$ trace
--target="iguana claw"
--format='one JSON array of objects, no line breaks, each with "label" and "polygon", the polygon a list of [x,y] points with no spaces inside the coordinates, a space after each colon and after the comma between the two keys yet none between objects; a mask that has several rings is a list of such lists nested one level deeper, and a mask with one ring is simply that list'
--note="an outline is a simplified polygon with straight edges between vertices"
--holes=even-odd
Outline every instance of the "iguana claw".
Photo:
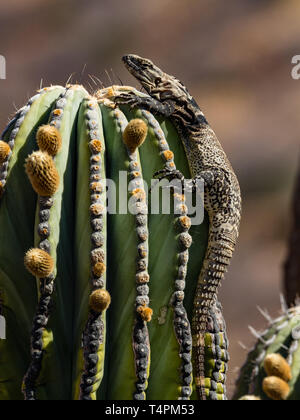
[{"label": "iguana claw", "polygon": [[167,179],[171,181],[175,179],[179,179],[180,181],[184,182],[185,177],[184,176],[179,170],[174,170],[165,169],[155,172],[155,173],[153,176],[153,177],[159,179],[157,180]]},{"label": "iguana claw", "polygon": [[131,108],[134,108],[138,106],[139,104],[139,97],[132,93],[125,93],[115,97],[114,100],[117,105],[130,105]]},{"label": "iguana claw", "polygon": [[170,182],[176,179],[180,180],[181,181],[182,187],[181,187],[174,185],[163,186],[162,188],[172,188],[174,191],[177,190],[182,193],[183,185],[184,181],[184,177],[182,173],[180,171],[174,170],[163,169],[158,171],[154,173],[153,178],[157,179],[156,183],[154,184],[150,190],[150,192],[158,185],[160,181],[164,179],[168,179]]}]

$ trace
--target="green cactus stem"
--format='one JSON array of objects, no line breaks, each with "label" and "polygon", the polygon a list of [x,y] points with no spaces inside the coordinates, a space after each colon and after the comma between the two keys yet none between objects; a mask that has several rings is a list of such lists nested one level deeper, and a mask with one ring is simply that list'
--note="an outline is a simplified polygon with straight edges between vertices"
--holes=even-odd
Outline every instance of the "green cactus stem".
[{"label": "green cactus stem", "polygon": [[[0,400],[26,399],[31,400],[158,400],[196,399],[192,362],[192,340],[190,324],[197,281],[207,247],[208,235],[208,215],[201,225],[193,226],[188,213],[185,194],[176,190],[170,192],[170,207],[180,211],[167,214],[150,212],[152,192],[148,193],[154,173],[164,168],[180,170],[187,179],[191,176],[184,149],[177,132],[171,123],[141,109],[117,108],[113,100],[117,93],[132,90],[138,95],[144,95],[132,88],[115,86],[102,90],[92,97],[82,86],[44,88],[12,119],[2,136],[5,151],[0,166],[0,180],[3,192],[0,201],[0,310],[7,322],[7,340],[0,340]],[[218,304],[212,311],[208,322],[205,340],[205,379],[207,399],[217,400],[226,399],[225,381],[228,359],[226,331],[220,308]],[[116,195],[115,212],[112,199]]]}]

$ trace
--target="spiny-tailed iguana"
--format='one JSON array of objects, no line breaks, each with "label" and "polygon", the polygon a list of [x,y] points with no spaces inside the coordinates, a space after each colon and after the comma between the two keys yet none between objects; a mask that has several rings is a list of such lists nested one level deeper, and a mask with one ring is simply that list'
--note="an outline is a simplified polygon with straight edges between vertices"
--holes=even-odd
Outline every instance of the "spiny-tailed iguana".
[{"label": "spiny-tailed iguana", "polygon": [[[204,205],[209,217],[210,223],[209,240],[205,260],[200,275],[196,291],[192,324],[194,371],[196,387],[199,399],[205,399],[204,368],[205,349],[204,336],[208,315],[210,310],[216,302],[218,287],[224,277],[233,254],[239,233],[241,214],[241,195],[238,180],[216,136],[196,102],[181,82],[174,77],[163,72],[149,60],[133,55],[128,55],[122,58],[129,71],[142,85],[151,97],[141,97],[129,92],[114,98],[118,104],[127,104],[160,114],[172,121],[182,139],[193,180],[203,180],[205,188],[204,199]],[[164,170],[159,172],[160,177],[185,179],[179,171],[170,171]]]}]

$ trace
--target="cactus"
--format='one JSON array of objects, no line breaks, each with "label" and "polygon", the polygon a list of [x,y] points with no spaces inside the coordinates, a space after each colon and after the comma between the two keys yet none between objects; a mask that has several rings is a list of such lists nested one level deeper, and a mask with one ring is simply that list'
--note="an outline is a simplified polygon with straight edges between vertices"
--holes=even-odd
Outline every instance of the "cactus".
[{"label": "cactus", "polygon": [[[103,90],[92,96],[82,86],[70,85],[66,87],[55,86],[40,90],[14,117],[3,132],[0,144],[0,313],[6,320],[7,340],[0,340],[0,400],[73,400],[117,399],[156,400],[196,399],[191,362],[192,340],[190,327],[195,289],[208,242],[208,218],[200,226],[191,226],[184,195],[174,194],[174,205],[181,210],[181,214],[150,214],[147,209],[148,198],[143,179],[149,184],[154,173],[162,168],[179,169],[189,179],[190,173],[183,146],[172,124],[143,110],[114,106],[113,95],[132,88],[114,86]],[[219,304],[211,309],[206,336],[206,386],[208,399],[226,399],[225,381],[228,357],[225,326]],[[111,179],[128,200],[133,212],[120,211],[123,201],[117,196],[117,212],[105,212],[106,201],[113,192],[106,188],[105,179]],[[123,186],[120,171],[126,173],[130,182]]]},{"label": "cactus", "polygon": [[249,354],[246,362],[240,373],[234,398],[244,400],[300,400],[300,306],[296,306],[288,310],[283,301],[283,314],[278,318],[274,320],[266,313],[262,311],[263,315],[268,319],[269,325],[267,330],[260,334],[251,328],[252,332],[258,339],[254,348]]}]

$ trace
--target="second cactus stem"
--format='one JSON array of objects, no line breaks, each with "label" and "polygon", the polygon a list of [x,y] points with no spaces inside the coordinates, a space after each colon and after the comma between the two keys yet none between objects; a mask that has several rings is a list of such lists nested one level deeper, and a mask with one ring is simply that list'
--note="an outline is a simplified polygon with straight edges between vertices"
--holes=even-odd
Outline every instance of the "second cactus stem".
[{"label": "second cactus stem", "polygon": [[296,306],[289,309],[282,299],[282,312],[281,316],[273,320],[266,312],[261,311],[263,315],[267,318],[269,324],[267,329],[263,333],[256,332],[252,327],[251,330],[257,340],[253,350],[249,354],[247,360],[240,373],[234,398],[244,400],[299,400],[300,394],[300,380],[299,369],[300,365],[299,361],[300,351],[300,307]]}]

